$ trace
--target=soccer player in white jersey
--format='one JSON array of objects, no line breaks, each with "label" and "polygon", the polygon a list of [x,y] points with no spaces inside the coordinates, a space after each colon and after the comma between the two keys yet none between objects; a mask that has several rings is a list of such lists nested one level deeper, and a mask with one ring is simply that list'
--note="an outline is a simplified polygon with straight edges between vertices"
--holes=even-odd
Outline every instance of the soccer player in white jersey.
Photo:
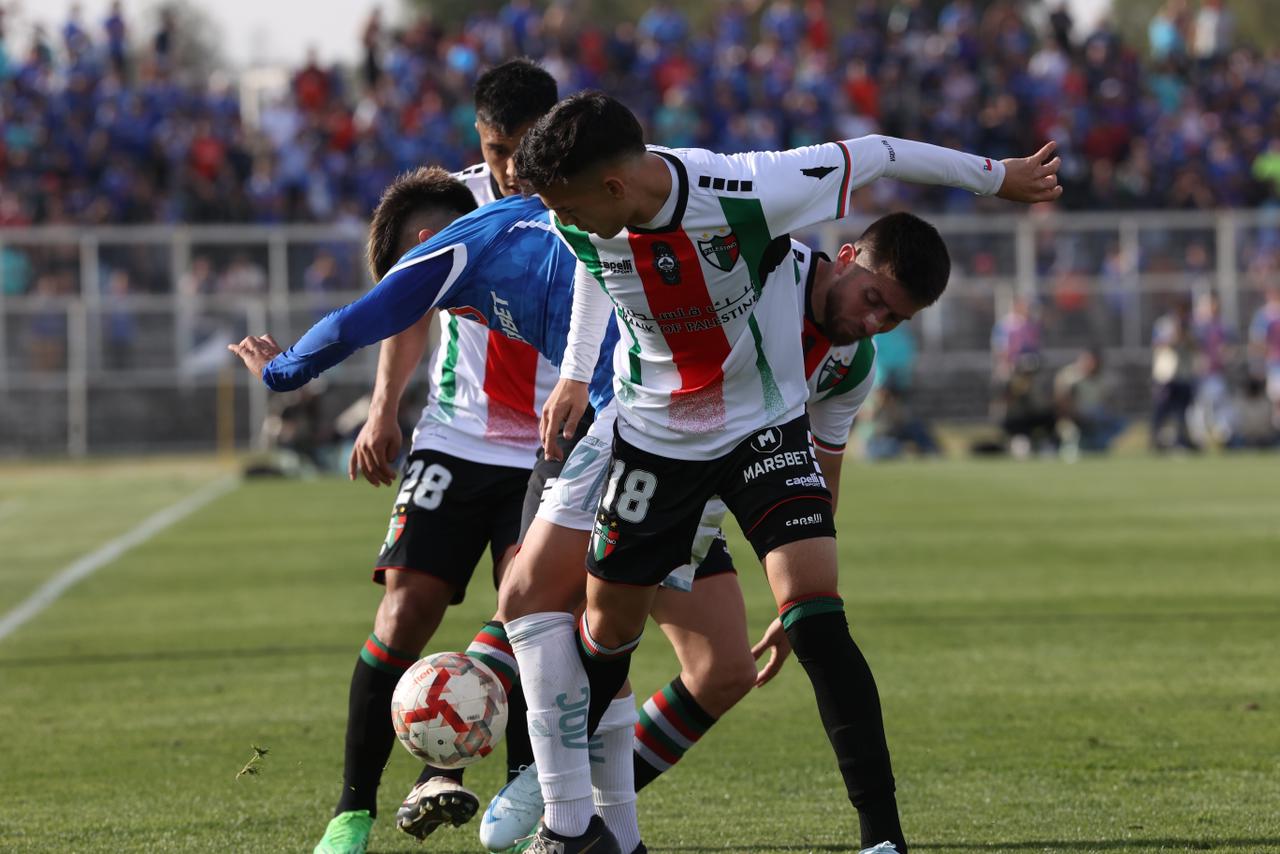
[{"label": "soccer player in white jersey", "polygon": [[[913,142],[876,136],[787,151],[726,156],[700,150],[646,150],[638,121],[621,103],[599,92],[568,97],[526,133],[516,153],[516,173],[552,209],[557,227],[579,260],[574,324],[556,392],[544,410],[544,449],[553,455],[549,433],[572,430],[585,406],[585,357],[614,313],[624,328],[614,363],[618,415],[611,471],[588,554],[587,604],[579,629],[591,677],[577,656],[574,617],[500,594],[510,639],[523,679],[530,720],[544,726],[531,734],[547,811],[530,850],[565,854],[618,848],[592,817],[589,765],[575,718],[556,711],[620,685],[667,565],[690,550],[706,500],[720,494],[762,559],[791,645],[811,679],[822,720],[859,820],[862,845],[905,853],[879,701],[870,668],[850,636],[837,586],[837,562],[829,492],[817,467],[804,410],[805,374],[796,338],[800,332],[788,233],[845,215],[852,190],[882,176],[954,186],[1022,201],[1050,200],[1060,194],[1051,144],[1029,158],[1000,162]],[[931,304],[947,281],[944,248],[900,253],[905,270],[888,270],[871,252],[858,261],[886,286],[830,293],[830,340],[844,344]],[[908,285],[907,299],[889,301],[893,279]],[[512,572],[502,587],[519,584]]]},{"label": "soccer player in white jersey", "polygon": [[[386,587],[371,633],[359,655],[351,681],[342,792],[334,815],[315,851],[319,854],[341,854],[364,849],[377,809],[377,788],[395,740],[389,713],[391,695],[401,673],[414,662],[440,623],[448,605],[460,603],[475,566],[486,548],[491,552],[496,584],[516,548],[530,472],[538,447],[538,411],[555,382],[557,370],[529,345],[442,311],[437,318],[441,341],[431,357],[429,397],[414,431],[386,537],[375,565],[374,580]],[[510,159],[523,132],[558,100],[555,79],[529,60],[512,60],[481,75],[475,87],[476,123],[485,160],[455,176],[467,189],[429,169],[401,179],[379,204],[370,231],[369,260],[376,281],[403,254],[402,243],[417,244],[421,231],[437,231],[462,213],[517,191],[507,173]],[[402,439],[398,413],[403,393],[426,350],[431,315],[382,344],[369,418],[356,440],[348,471],[353,480],[358,470],[373,485],[393,484]],[[475,814],[479,802],[454,773],[441,772],[422,778],[398,810],[397,826],[420,840],[444,823],[463,824]],[[513,727],[507,744],[509,773],[531,762],[524,727]],[[524,713],[518,693],[512,696],[516,714]],[[438,202],[425,207],[418,201],[425,196]]]}]

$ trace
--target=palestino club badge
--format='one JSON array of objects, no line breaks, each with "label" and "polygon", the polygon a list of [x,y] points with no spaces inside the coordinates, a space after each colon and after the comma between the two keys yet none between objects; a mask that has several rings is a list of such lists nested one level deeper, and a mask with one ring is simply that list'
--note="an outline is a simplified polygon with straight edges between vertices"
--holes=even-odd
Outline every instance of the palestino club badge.
[{"label": "palestino club badge", "polygon": [[680,263],[670,244],[662,241],[652,243],[653,260],[654,268],[666,285],[677,285],[681,282]]},{"label": "palestino club badge", "polygon": [[731,271],[740,255],[740,251],[737,236],[730,230],[727,234],[715,234],[708,239],[698,240],[697,245],[700,253],[706,261],[722,271],[727,272]]},{"label": "palestino club badge", "polygon": [[847,377],[853,361],[845,362],[841,361],[834,356],[829,356],[820,368],[817,384],[817,391],[826,391],[836,387]]},{"label": "palestino club badge", "polygon": [[616,547],[619,537],[617,520],[609,520],[601,513],[597,518],[592,534],[591,553],[596,561],[604,560]]},{"label": "palestino club badge", "polygon": [[390,551],[402,536],[406,519],[407,508],[404,504],[396,507],[395,511],[392,516],[381,553],[385,554]]}]

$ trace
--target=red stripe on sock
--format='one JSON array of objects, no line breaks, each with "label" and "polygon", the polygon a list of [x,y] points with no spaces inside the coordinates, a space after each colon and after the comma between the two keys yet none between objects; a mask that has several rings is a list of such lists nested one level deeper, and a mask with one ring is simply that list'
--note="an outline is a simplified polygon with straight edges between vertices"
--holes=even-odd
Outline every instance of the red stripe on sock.
[{"label": "red stripe on sock", "polygon": [[636,732],[636,737],[650,750],[665,762],[674,765],[679,761],[679,756],[672,755],[668,749],[666,748],[646,730],[638,726]]},{"label": "red stripe on sock", "polygon": [[375,644],[371,638],[366,640],[365,645],[365,650],[380,661],[389,665],[403,669],[407,669],[414,663],[413,659],[402,658],[391,654],[383,650]]},{"label": "red stripe on sock", "polygon": [[488,646],[503,652],[509,655],[513,655],[513,651],[509,643],[500,642],[498,639],[486,632],[481,632],[474,637],[472,643]]},{"label": "red stripe on sock", "polygon": [[701,734],[689,728],[688,724],[681,719],[678,710],[674,709],[661,690],[654,694],[652,698],[658,708],[675,729],[691,742],[695,742],[699,739]]},{"label": "red stripe on sock", "polygon": [[819,592],[803,595],[787,601],[779,607],[779,614],[783,613],[791,608],[808,601],[822,598],[826,598],[839,600],[841,598],[838,592],[833,591],[827,592]]}]

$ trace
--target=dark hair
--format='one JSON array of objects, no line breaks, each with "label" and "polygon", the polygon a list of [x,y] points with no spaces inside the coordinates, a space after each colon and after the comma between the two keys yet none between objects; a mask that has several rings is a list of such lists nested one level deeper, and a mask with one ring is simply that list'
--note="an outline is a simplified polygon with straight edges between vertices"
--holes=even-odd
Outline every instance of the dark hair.
[{"label": "dark hair", "polygon": [[442,212],[454,216],[466,214],[478,208],[474,197],[464,184],[441,167],[421,167],[416,170],[400,174],[384,191],[372,217],[367,248],[367,256],[369,267],[375,281],[380,280],[404,253],[399,245],[401,232],[411,216],[429,210]]},{"label": "dark hair", "polygon": [[527,58],[517,58],[496,66],[480,76],[475,84],[474,99],[477,120],[508,136],[521,126],[541,117],[554,107],[558,99],[557,82],[548,72]]},{"label": "dark hair", "polygon": [[932,305],[942,295],[949,277],[951,265],[948,249],[940,234],[931,224],[912,214],[905,212],[896,212],[877,219],[862,234],[857,241],[861,248],[870,253],[872,266],[883,271],[901,283],[913,300],[922,307]]},{"label": "dark hair", "polygon": [[643,131],[637,119],[621,102],[599,91],[586,91],[561,100],[525,134],[515,154],[515,166],[518,177],[537,191],[568,180],[593,166],[624,156],[644,153]]}]

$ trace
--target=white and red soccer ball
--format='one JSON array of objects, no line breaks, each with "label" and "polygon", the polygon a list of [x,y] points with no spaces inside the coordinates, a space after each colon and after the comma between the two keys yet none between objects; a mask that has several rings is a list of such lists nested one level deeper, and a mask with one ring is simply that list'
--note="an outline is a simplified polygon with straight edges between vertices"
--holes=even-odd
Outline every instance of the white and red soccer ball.
[{"label": "white and red soccer ball", "polygon": [[400,742],[417,758],[440,768],[457,768],[472,764],[490,753],[504,733],[508,715],[507,697],[499,679],[485,664],[461,653],[443,652],[420,659],[402,675],[393,694],[391,709],[393,725]]}]

